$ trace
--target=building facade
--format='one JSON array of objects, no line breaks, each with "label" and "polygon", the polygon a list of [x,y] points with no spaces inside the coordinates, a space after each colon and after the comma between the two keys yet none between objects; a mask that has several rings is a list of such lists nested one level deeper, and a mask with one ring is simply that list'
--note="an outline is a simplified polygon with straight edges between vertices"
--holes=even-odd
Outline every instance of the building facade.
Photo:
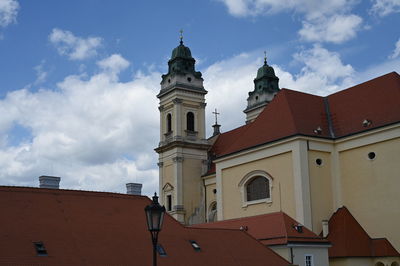
[{"label": "building facade", "polygon": [[273,68],[265,62],[260,68],[254,81],[254,90],[249,94],[244,125],[235,129],[206,139],[204,114],[206,90],[202,86],[201,74],[194,69],[194,61],[188,48],[181,43],[173,52],[169,65],[169,72],[163,76],[160,94],[160,143],[156,150],[159,154],[160,180],[160,192],[162,200],[171,214],[180,222],[190,224],[231,219],[283,211],[317,234],[321,233],[323,221],[327,221],[341,206],[346,206],[372,238],[386,237],[396,249],[400,250],[400,231],[396,228],[400,222],[400,199],[398,195],[400,164],[400,75],[393,72],[328,96],[323,97],[285,89],[280,89]]}]

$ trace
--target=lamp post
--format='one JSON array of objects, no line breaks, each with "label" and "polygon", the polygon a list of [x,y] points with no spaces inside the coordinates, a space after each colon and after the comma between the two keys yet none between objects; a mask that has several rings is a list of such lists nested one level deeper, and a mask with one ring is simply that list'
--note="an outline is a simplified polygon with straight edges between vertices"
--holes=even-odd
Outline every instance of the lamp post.
[{"label": "lamp post", "polygon": [[156,248],[157,248],[158,235],[161,230],[164,216],[165,212],[165,207],[160,205],[158,201],[158,197],[156,193],[155,193],[152,199],[152,203],[151,204],[146,206],[145,209],[146,216],[148,229],[151,234],[152,241],[153,247],[153,266],[156,266],[157,264]]}]

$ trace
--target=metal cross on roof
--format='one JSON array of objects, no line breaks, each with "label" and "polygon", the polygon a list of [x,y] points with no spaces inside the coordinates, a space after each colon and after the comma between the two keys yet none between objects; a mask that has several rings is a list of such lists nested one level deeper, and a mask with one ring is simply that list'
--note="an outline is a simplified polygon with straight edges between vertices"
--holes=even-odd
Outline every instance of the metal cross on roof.
[{"label": "metal cross on roof", "polygon": [[215,124],[219,124],[217,122],[217,116],[221,113],[218,113],[216,108],[215,107],[215,111],[211,112],[215,115]]}]

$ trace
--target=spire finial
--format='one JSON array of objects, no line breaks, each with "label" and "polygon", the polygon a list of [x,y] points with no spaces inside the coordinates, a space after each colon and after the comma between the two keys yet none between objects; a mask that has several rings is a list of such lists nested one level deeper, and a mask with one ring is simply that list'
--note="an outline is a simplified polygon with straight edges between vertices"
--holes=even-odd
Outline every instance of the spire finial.
[{"label": "spire finial", "polygon": [[267,58],[266,51],[264,51],[264,65],[267,65]]},{"label": "spire finial", "polygon": [[180,44],[183,44],[183,29],[182,29],[178,32],[180,32]]},{"label": "spire finial", "polygon": [[218,124],[217,120],[217,116],[221,113],[218,113],[216,108],[215,107],[215,111],[211,112],[215,115],[215,124],[217,125]]}]

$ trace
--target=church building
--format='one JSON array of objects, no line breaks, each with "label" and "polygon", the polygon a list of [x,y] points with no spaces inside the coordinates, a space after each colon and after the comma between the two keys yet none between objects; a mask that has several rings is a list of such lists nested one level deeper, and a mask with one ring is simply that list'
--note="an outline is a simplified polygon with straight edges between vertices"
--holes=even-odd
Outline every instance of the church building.
[{"label": "church building", "polygon": [[280,212],[285,213],[318,235],[322,232],[323,226],[337,210],[345,206],[371,238],[385,237],[400,251],[400,199],[399,195],[400,177],[400,74],[393,72],[324,97],[283,88],[279,88],[279,79],[265,59],[254,80],[254,87],[249,93],[242,126],[221,134],[218,124],[214,125],[214,134],[207,139],[206,132],[205,111],[207,90],[203,86],[202,74],[195,70],[195,61],[189,48],[183,44],[182,40],[174,50],[168,64],[168,73],[162,76],[161,89],[158,95],[160,115],[160,141],[156,151],[159,155],[159,184],[160,198],[169,213],[182,224],[194,224],[226,220]]}]

